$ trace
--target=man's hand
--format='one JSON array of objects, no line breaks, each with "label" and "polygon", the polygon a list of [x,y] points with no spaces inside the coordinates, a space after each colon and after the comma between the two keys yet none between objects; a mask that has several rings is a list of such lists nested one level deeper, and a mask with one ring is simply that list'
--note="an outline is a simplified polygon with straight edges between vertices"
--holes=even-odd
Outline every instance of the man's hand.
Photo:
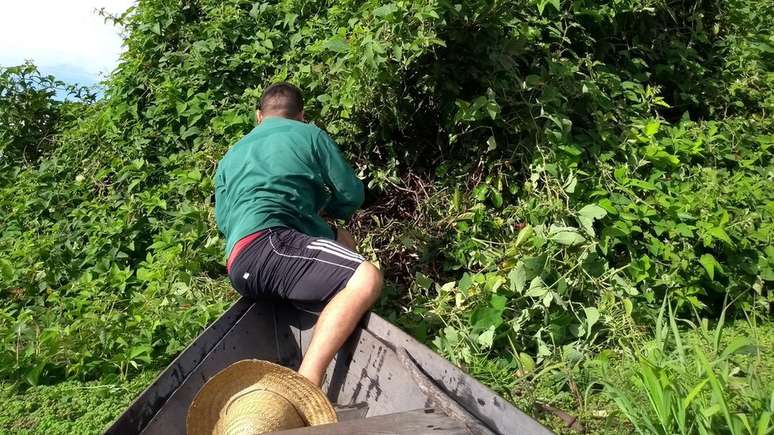
[{"label": "man's hand", "polygon": [[353,238],[351,233],[347,230],[342,228],[337,228],[337,242],[354,251],[356,251],[356,244]]}]

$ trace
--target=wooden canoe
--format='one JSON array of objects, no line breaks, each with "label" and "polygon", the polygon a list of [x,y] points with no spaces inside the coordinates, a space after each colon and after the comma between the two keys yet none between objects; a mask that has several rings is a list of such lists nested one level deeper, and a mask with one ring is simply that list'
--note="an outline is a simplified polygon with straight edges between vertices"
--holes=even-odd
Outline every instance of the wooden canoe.
[{"label": "wooden canoe", "polygon": [[[367,434],[535,434],[550,434],[546,428],[462,371],[378,315],[372,313],[365,316],[360,325],[337,355],[327,371],[323,389],[337,409],[339,423],[280,432],[287,435],[348,433]],[[208,328],[159,375],[157,379],[106,430],[105,434],[184,434],[187,410],[196,393],[211,376],[236,361],[252,358],[269,360],[296,370],[309,343],[317,315],[289,304],[268,302],[252,303],[243,299],[237,302]]]}]

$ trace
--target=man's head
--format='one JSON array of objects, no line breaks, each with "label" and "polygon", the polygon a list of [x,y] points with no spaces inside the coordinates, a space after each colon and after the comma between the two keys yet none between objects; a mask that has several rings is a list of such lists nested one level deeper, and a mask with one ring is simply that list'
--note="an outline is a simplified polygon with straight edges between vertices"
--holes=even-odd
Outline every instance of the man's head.
[{"label": "man's head", "polygon": [[271,85],[264,90],[260,100],[258,109],[256,112],[256,118],[259,123],[266,117],[273,116],[304,121],[303,102],[303,98],[300,89],[293,85],[286,82],[279,82]]}]

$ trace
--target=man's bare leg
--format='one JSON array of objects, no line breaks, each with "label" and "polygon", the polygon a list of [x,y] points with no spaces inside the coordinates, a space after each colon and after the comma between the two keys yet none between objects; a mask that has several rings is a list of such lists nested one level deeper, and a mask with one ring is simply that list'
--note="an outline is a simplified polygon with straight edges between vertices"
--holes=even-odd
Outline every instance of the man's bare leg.
[{"label": "man's bare leg", "polygon": [[379,296],[383,285],[381,272],[372,264],[366,261],[361,263],[347,283],[345,289],[339,292],[324,308],[317,322],[313,336],[298,372],[316,385],[320,386],[325,372],[332,359],[350,335],[365,312],[375,303]]}]

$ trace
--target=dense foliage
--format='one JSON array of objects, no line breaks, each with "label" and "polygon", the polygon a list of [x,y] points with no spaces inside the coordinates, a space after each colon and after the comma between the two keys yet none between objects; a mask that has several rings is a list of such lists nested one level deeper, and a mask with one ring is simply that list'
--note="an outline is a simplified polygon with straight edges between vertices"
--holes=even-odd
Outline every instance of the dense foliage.
[{"label": "dense foliage", "polygon": [[0,69],[0,298],[0,378],[17,388],[73,380],[123,383],[140,372],[160,369],[235,298],[223,276],[222,241],[215,228],[212,210],[213,168],[227,148],[253,127],[252,111],[264,85],[288,79],[307,91],[307,118],[327,129],[351,158],[371,189],[367,206],[352,222],[363,252],[381,265],[390,281],[379,311],[552,427],[562,429],[561,410],[581,418],[562,430],[640,431],[662,433],[770,433],[774,399],[770,342],[762,338],[771,330],[774,212],[772,149],[774,142],[774,5],[773,1],[553,0],[467,1],[354,1],[140,0],[137,6],[111,19],[126,30],[126,49],[100,100],[61,104],[51,97],[55,79],[40,77],[31,65]]},{"label": "dense foliage", "polygon": [[77,117],[77,110],[80,106],[93,101],[95,96],[88,88],[69,85],[50,76],[42,76],[32,63],[26,63],[22,65],[0,69],[0,145],[0,164],[11,164],[20,166],[24,163],[34,162],[43,154],[49,151],[54,145],[54,135]]}]

